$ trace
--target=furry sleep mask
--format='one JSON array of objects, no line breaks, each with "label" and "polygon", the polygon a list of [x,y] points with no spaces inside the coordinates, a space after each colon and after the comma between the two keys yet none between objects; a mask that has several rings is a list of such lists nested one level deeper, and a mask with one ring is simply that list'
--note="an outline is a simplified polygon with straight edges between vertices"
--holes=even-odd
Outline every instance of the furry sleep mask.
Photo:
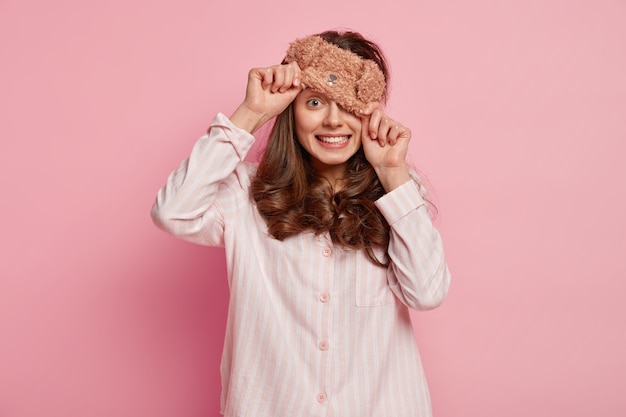
[{"label": "furry sleep mask", "polygon": [[374,101],[380,101],[385,88],[385,79],[383,73],[374,61],[362,58],[356,54],[327,42],[318,36],[310,36],[295,41],[291,43],[284,61],[290,63],[296,61],[302,72],[301,82],[303,86],[322,93],[348,111],[357,114],[368,103]]}]

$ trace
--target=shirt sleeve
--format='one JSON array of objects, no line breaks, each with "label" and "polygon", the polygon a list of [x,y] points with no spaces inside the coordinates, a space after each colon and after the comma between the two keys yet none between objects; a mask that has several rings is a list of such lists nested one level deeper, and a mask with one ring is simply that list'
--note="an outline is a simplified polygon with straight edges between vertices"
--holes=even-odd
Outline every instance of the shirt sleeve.
[{"label": "shirt sleeve", "polygon": [[390,225],[390,238],[388,251],[390,262],[388,269],[388,279],[391,290],[404,304],[413,309],[426,310],[434,308],[442,303],[448,291],[451,277],[445,261],[443,247],[439,232],[433,226],[426,203],[419,191],[419,186],[414,180],[410,180],[377,200],[376,205]]},{"label": "shirt sleeve", "polygon": [[178,168],[170,174],[165,185],[159,190],[151,212],[153,221],[158,227],[171,234],[194,243],[215,246],[223,246],[224,217],[219,205],[219,195],[227,179],[232,183],[232,176],[243,175],[243,171],[238,169],[254,142],[254,137],[246,131],[238,128],[223,114],[218,113],[212,122],[206,134],[196,142],[189,157],[181,162]]}]

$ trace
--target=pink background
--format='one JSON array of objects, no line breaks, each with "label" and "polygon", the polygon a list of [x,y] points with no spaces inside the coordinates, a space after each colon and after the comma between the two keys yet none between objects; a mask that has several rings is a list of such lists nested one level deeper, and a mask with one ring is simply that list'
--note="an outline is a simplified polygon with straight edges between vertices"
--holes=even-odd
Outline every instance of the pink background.
[{"label": "pink background", "polygon": [[228,296],[222,249],[196,247],[165,235],[150,224],[149,210],[156,192],[218,110],[229,114],[243,97],[248,68],[278,63],[291,39],[330,28],[347,27],[359,30],[384,46],[393,70],[391,115],[414,130],[411,158],[428,176],[440,214],[436,222],[444,238],[454,286],[441,309],[413,315],[437,417],[624,416],[626,364],[626,266],[626,165],[626,3],[622,1],[336,1],[320,0],[306,4],[285,0],[248,2],[115,0],[96,3],[76,0],[38,1],[0,0],[1,233],[0,270],[0,417],[77,416],[217,416],[220,386],[218,369]]}]

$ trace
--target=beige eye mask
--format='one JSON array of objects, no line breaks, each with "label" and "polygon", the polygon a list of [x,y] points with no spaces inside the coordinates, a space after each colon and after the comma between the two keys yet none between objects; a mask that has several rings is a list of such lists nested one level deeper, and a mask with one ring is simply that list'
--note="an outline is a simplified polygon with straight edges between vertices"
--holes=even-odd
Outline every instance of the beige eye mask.
[{"label": "beige eye mask", "polygon": [[305,38],[299,39],[290,44],[285,60],[287,64],[296,61],[302,72],[302,86],[322,93],[348,111],[357,114],[369,102],[381,100],[385,87],[385,81],[383,73],[374,61],[362,58],[354,53],[327,42],[318,36],[310,36]]}]

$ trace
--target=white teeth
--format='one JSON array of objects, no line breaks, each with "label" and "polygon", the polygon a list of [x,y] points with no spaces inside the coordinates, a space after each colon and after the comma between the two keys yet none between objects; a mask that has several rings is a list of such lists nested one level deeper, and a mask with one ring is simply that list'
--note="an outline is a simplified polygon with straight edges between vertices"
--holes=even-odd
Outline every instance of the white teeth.
[{"label": "white teeth", "polygon": [[317,139],[325,143],[334,144],[338,144],[347,141],[349,138],[349,136],[340,136],[332,137],[326,136],[322,137],[318,136]]}]

